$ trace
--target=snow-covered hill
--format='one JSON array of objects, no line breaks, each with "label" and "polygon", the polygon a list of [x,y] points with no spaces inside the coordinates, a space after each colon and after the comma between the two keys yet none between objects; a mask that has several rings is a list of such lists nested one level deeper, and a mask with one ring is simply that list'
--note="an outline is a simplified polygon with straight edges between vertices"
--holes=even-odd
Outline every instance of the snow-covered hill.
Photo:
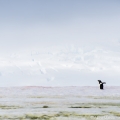
[{"label": "snow-covered hill", "polygon": [[81,47],[69,46],[67,47],[49,48],[41,49],[33,51],[29,50],[28,51],[23,50],[22,52],[17,52],[10,54],[5,55],[1,55],[0,60],[0,82],[1,82],[0,86],[37,86],[35,85],[42,86],[91,86],[95,85],[94,86],[98,85],[98,84],[97,80],[100,79],[108,83],[106,84],[109,85],[118,85],[119,83],[119,64],[120,66],[119,59],[119,52],[116,52],[116,54],[114,54],[114,58],[112,58],[113,54],[111,51],[105,51],[99,48],[95,49],[86,50]]}]

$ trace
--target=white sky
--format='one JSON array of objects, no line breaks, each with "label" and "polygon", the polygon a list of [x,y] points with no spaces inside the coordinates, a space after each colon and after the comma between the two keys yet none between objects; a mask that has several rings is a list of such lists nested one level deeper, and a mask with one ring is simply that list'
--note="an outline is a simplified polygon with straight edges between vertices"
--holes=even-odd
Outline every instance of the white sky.
[{"label": "white sky", "polygon": [[86,0],[34,0],[0,0],[0,66],[0,86],[38,85],[43,86],[78,86],[80,85],[85,86],[94,85],[98,85],[97,80],[100,79],[107,82],[107,85],[118,85],[119,87],[120,82],[119,78],[120,78],[120,33],[119,35],[120,27],[120,0],[90,0],[92,1]]}]

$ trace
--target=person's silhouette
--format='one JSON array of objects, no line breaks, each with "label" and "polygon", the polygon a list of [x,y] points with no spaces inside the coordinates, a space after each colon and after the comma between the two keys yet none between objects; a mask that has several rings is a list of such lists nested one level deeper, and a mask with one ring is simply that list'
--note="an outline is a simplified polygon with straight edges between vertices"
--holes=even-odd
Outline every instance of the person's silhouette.
[{"label": "person's silhouette", "polygon": [[101,82],[103,81],[99,80],[98,81],[100,85],[100,89],[104,89],[103,83],[104,84],[106,84],[106,82]]}]

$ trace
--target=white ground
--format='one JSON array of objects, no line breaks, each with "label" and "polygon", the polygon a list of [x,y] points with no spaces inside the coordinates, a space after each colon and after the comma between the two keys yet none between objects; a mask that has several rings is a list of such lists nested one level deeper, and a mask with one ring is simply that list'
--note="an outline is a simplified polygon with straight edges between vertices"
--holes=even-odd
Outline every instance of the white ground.
[{"label": "white ground", "polygon": [[18,87],[0,88],[0,119],[10,119],[15,120],[13,119],[26,120],[34,119],[43,120],[94,120],[101,119],[112,120],[110,119],[116,120],[120,119],[120,87],[107,87],[103,90],[100,90],[99,87],[91,87],[88,86],[84,87]]}]

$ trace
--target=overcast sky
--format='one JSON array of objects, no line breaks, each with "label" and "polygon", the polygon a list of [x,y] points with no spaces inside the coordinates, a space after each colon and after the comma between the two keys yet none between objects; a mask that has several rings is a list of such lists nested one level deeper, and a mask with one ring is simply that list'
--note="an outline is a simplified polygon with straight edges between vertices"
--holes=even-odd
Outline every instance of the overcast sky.
[{"label": "overcast sky", "polygon": [[94,85],[98,85],[97,80],[100,79],[107,82],[107,85],[120,85],[120,19],[120,0],[0,0],[0,82],[1,82],[0,86],[15,86],[24,85],[57,86],[78,86],[80,85],[85,86]]}]

